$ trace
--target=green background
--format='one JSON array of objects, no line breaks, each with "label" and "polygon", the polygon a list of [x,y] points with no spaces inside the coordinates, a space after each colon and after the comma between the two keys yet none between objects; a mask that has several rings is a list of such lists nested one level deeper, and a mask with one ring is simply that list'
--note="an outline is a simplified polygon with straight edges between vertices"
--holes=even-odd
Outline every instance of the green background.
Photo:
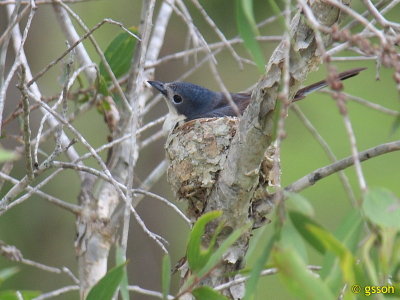
[{"label": "green background", "polygon": [[[73,216],[34,195],[27,201],[0,217],[0,239],[20,249],[26,258],[57,267],[68,266],[76,275],[77,265],[74,252],[75,220]],[[283,141],[281,161],[283,187],[314,170],[330,163],[325,153],[294,114],[290,111],[286,123],[287,138]],[[51,6],[42,4],[37,11],[25,49],[34,74],[65,51],[65,39],[56,20]],[[128,266],[129,282],[147,289],[161,290],[161,251],[142,231],[132,219],[128,251],[129,262]],[[316,93],[299,102],[299,106],[326,140],[339,159],[350,155],[350,146],[342,118],[334,101],[324,94]],[[382,68],[379,81],[375,80],[376,69],[374,61],[334,62],[340,71],[355,67],[368,67],[367,71],[345,82],[345,92],[359,96],[395,110],[399,110],[399,95],[393,80],[393,70]],[[351,208],[350,202],[336,174],[319,182],[301,193],[310,200],[315,209],[316,220],[332,232]],[[153,199],[145,198],[138,207],[138,211],[149,229],[167,239],[173,264],[184,255],[188,229],[175,213]],[[362,150],[400,138],[400,132],[390,133],[395,118],[349,101],[348,106],[349,114],[356,137],[358,149]],[[137,25],[140,12],[140,1],[92,1],[71,5],[90,28],[105,18],[111,18],[122,23],[128,27]],[[363,170],[368,186],[383,186],[400,196],[400,152],[395,152],[372,159],[362,164]],[[55,275],[19,264],[21,271],[13,279],[4,283],[0,289],[34,289],[46,292],[72,283],[66,275]],[[241,71],[227,49],[217,55],[217,68],[230,92],[239,92],[256,83],[260,75],[255,66],[246,65]],[[202,1],[203,6],[228,39],[237,36],[233,0],[220,1]],[[107,142],[108,130],[100,114],[94,109],[73,124],[95,148]],[[79,181],[76,172],[65,170],[42,190],[65,201],[76,203],[79,190]],[[136,170],[136,185],[164,158],[163,139],[142,150]],[[184,48],[187,31],[181,19],[174,14],[169,25],[161,56],[180,51]],[[196,59],[192,56],[187,64],[181,60],[173,60],[156,68],[155,80],[173,81],[196,64]],[[264,299],[266,294],[275,299],[291,299],[275,275],[261,279],[258,299]],[[47,97],[61,90],[60,77],[62,73],[62,66],[58,65],[39,80],[41,91]],[[217,90],[218,86],[211,74],[210,68],[206,64],[186,80]],[[188,3],[194,21],[208,42],[217,42],[218,38],[195,9]],[[105,25],[94,33],[103,50],[120,30],[117,26]],[[260,21],[274,14],[266,1],[255,1],[256,20]],[[173,197],[164,176],[153,188],[152,192],[158,193],[173,201]],[[12,87],[7,100],[6,115],[13,110],[19,99],[19,93]],[[262,35],[278,35],[282,33],[282,28],[277,21],[260,30]],[[167,112],[166,105],[161,101],[146,117],[146,122]],[[361,196],[353,166],[345,171],[357,197]],[[317,81],[326,76],[326,69],[322,65],[318,72],[310,74],[307,83]],[[25,168],[23,162],[18,162],[12,174],[15,178],[22,178]],[[267,60],[277,42],[261,43]],[[37,132],[40,114],[36,112],[32,114],[33,135]],[[0,6],[0,33],[5,29],[5,8]],[[320,256],[310,250],[310,264],[317,264],[321,262]],[[14,122],[6,127],[7,133],[18,133],[18,123]],[[11,149],[16,145],[14,141],[6,139],[1,141],[4,148]],[[100,61],[91,45],[85,42],[94,62]],[[58,299],[78,299],[77,293],[68,293]],[[14,264],[0,257],[0,269]],[[242,56],[249,57],[243,46],[234,46]],[[394,20],[400,13],[399,9],[392,11],[387,17]],[[172,292],[177,290],[179,278],[175,274]],[[51,141],[44,149],[50,152],[55,145]],[[141,295],[136,297],[132,293],[132,299],[152,299]],[[361,10],[360,1],[354,1],[355,8]],[[78,151],[83,154],[84,148],[77,144]],[[98,167],[90,159],[88,165]],[[11,186],[6,184],[1,194]],[[71,102],[69,107],[73,109],[75,104]],[[344,56],[353,54],[347,51]],[[201,61],[202,53],[197,60]],[[110,265],[114,262],[111,256]]]}]

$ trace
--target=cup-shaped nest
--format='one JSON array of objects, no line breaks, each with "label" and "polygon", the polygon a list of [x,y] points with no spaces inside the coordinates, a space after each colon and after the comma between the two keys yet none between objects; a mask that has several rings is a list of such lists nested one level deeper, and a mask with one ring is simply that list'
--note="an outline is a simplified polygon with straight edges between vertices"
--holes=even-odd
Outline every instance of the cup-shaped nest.
[{"label": "cup-shaped nest", "polygon": [[[175,128],[168,137],[165,148],[169,162],[169,168],[167,174],[167,178],[177,199],[182,200],[188,203],[188,214],[194,221],[201,215],[207,204],[207,200],[218,178],[220,172],[224,167],[232,140],[235,134],[239,121],[236,117],[226,117],[222,118],[210,118],[198,119],[187,122]],[[266,150],[264,159],[260,165],[259,174],[259,181],[251,202],[264,199],[268,196],[267,187],[275,184],[277,175],[273,175],[271,171],[274,164],[274,159],[275,147],[272,145]],[[251,208],[251,204],[249,207],[249,215]]]}]

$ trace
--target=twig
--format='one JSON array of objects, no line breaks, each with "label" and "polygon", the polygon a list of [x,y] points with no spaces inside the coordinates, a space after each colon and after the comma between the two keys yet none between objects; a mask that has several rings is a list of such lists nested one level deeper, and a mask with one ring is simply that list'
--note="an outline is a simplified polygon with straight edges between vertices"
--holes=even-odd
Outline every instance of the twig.
[{"label": "twig", "polygon": [[[246,281],[251,277],[249,276],[242,276],[223,284],[214,287],[214,290],[218,291],[223,290],[242,283]],[[272,275],[278,273],[278,269],[276,268],[269,268],[271,269],[266,269],[262,271],[261,270],[260,276],[265,276]],[[319,266],[310,265],[306,267],[308,270],[317,271],[321,269],[321,267]]]},{"label": "twig", "polygon": [[375,27],[374,27],[372,22],[370,22],[361,15],[347,6],[338,1],[334,0],[326,0],[326,2],[338,8],[354,19],[356,20],[363,25],[364,25],[365,29],[367,29],[374,33],[380,40],[382,44],[382,45],[386,45],[387,43],[386,39],[383,33]]},{"label": "twig", "polygon": [[[59,62],[68,54],[74,49],[80,45],[81,45],[82,41],[83,41],[90,36],[90,35],[104,24],[107,23],[105,19],[94,26],[91,30],[87,31],[84,35],[75,42],[71,43],[70,47],[66,50],[56,59],[50,63],[35,75],[28,83],[28,87],[38,80],[44,74],[51,68]],[[93,63],[90,59],[88,65]],[[94,80],[95,76],[94,78],[91,80]]]},{"label": "twig", "polygon": [[[163,299],[163,294],[160,292],[150,290],[142,288],[138,286],[134,285],[131,285],[127,287],[129,291],[135,292],[139,294],[146,295],[158,298]],[[169,295],[168,294],[167,299],[171,300],[176,299],[174,296]]]},{"label": "twig", "polygon": [[[15,52],[20,58],[21,63],[25,66],[26,72],[26,76],[27,80],[32,79],[32,74],[25,54],[24,49],[20,47],[22,44],[23,38],[17,25],[13,28],[12,35],[13,47]],[[39,89],[36,83],[33,83],[30,88],[30,91],[39,99],[41,99],[41,94]],[[74,160],[79,156],[73,147],[70,147],[66,153],[69,159]],[[48,119],[49,127],[56,127],[58,123],[53,117]],[[64,146],[68,145],[70,142],[67,136],[63,133],[61,137]],[[6,6],[7,14],[10,16],[13,4]],[[43,108],[40,109],[43,111]]]},{"label": "twig", "polygon": [[[38,195],[49,202],[75,214],[79,214],[81,210],[79,206],[60,200],[60,199],[45,193],[41,191],[36,187],[34,188],[28,185],[26,188],[28,191]],[[8,181],[15,185],[19,183],[19,180],[16,179],[8,175],[3,172],[0,172],[0,177],[4,180]],[[14,204],[14,201],[8,208],[6,209],[10,209]],[[48,177],[47,176],[46,181]]]},{"label": "twig", "polygon": [[5,244],[3,241],[0,241],[0,254],[4,257],[12,261],[15,261],[27,265],[37,268],[44,271],[59,274],[64,273],[68,275],[72,279],[74,283],[79,284],[79,280],[73,274],[69,269],[65,267],[61,268],[53,267],[49,266],[24,258],[21,251],[14,246]]},{"label": "twig", "polygon": [[[11,21],[7,28],[4,31],[0,38],[0,45],[2,45],[5,40],[7,40],[10,35],[11,32],[15,25],[19,23],[21,20],[31,8],[31,6],[29,5],[24,8],[19,14],[18,12],[19,6],[16,5],[14,12],[16,12],[16,16],[15,18],[11,18]],[[14,2],[17,4],[20,2],[18,1]],[[4,2],[0,2],[1,5]]]},{"label": "twig", "polygon": [[[345,97],[340,90],[336,90],[332,96],[336,101],[339,111],[342,116],[350,143],[351,151],[353,156],[355,168],[359,184],[360,189],[364,194],[367,190],[367,186],[365,178],[362,169],[357,148],[356,138],[354,132],[348,112],[345,101]],[[333,82],[332,85],[336,85]]]},{"label": "twig", "polygon": [[237,62],[239,66],[239,69],[243,69],[243,65],[240,57],[233,48],[226,38],[222,32],[216,25],[212,19],[210,17],[205,10],[201,5],[198,0],[192,0],[192,2],[200,12],[205,20],[214,31],[221,40],[225,47],[229,48],[228,49],[231,53],[233,57]]},{"label": "twig", "polygon": [[164,254],[168,254],[168,252],[163,243],[167,243],[165,239],[158,235],[150,231],[145,224],[138,214],[133,206],[131,204],[130,209],[131,211],[135,218],[135,219],[144,232],[153,240],[155,241],[157,245],[161,248],[164,253]]},{"label": "twig", "polygon": [[[392,110],[381,105],[373,102],[371,102],[360,97],[356,96],[343,92],[341,93],[346,97],[346,101],[351,100],[367,107],[381,112],[392,116],[399,116],[400,112],[393,110]],[[334,93],[335,92],[328,90],[325,89],[320,91],[319,92],[331,95],[331,97]]]},{"label": "twig", "polygon": [[[76,79],[82,71],[86,70],[87,68],[91,68],[95,66],[95,64],[90,64],[92,65],[86,65],[79,68],[73,73],[71,77],[67,76],[62,93],[59,95],[58,99],[55,104],[54,103],[51,109],[56,110],[59,105],[66,102],[66,99],[68,91],[74,83]],[[45,113],[40,123],[37,135],[36,135],[34,147],[34,162],[38,164],[38,158],[37,154],[40,142],[41,142],[42,133],[44,126],[45,123],[47,119],[51,114],[49,112],[45,112]],[[63,113],[63,119],[67,119],[65,115],[66,114],[66,110],[64,108]],[[56,129],[61,127],[57,126],[50,130],[49,133]]]},{"label": "twig", "polygon": [[29,113],[30,115],[29,106],[29,102],[25,84],[26,76],[25,69],[23,65],[21,67],[21,77],[20,82],[18,87],[20,90],[22,95],[23,111],[23,135],[25,158],[25,165],[29,181],[32,181],[34,177],[32,160],[31,143],[31,135],[30,122]]},{"label": "twig", "polygon": [[386,20],[383,16],[376,8],[372,3],[370,0],[363,0],[363,2],[367,8],[369,12],[377,21],[381,26],[386,27],[394,27],[397,31],[400,30],[400,24],[392,22]]},{"label": "twig", "polygon": [[[192,54],[205,50],[207,48],[204,46],[197,47],[170,54],[163,57],[154,62],[147,64],[145,68],[152,68],[173,60],[186,57]],[[264,41],[271,42],[278,42],[282,40],[282,36],[261,36],[256,39],[262,42]],[[218,42],[207,45],[210,50],[220,49],[225,46],[225,42]],[[242,39],[238,37],[232,39],[227,41],[231,45],[240,43],[244,43]]]},{"label": "twig", "polygon": [[155,199],[160,201],[170,207],[186,222],[189,227],[191,227],[192,222],[183,214],[179,208],[163,197],[162,197],[158,195],[142,189],[133,189],[133,192],[136,193],[148,196]]},{"label": "twig", "polygon": [[96,160],[102,169],[105,174],[111,181],[111,182],[119,193],[123,200],[125,196],[119,188],[118,183],[113,177],[104,162],[89,143],[86,140],[79,131],[65,120],[55,111],[45,103],[44,103],[39,99],[37,99],[35,95],[31,93],[29,93],[32,99],[39,103],[44,109],[52,114],[56,119],[73,133],[82,144],[86,147]]},{"label": "twig", "polygon": [[[297,104],[293,103],[290,107],[295,113],[312,135],[317,141],[321,146],[324,151],[332,162],[338,161],[335,155],[328,144],[319,133],[307,117],[306,117]],[[355,197],[347,176],[343,171],[339,171],[338,174],[344,188],[349,197],[350,201],[355,205],[356,203],[356,199]]]},{"label": "twig", "polygon": [[[318,169],[301,178],[284,188],[285,191],[292,192],[298,192],[314,184],[318,181],[334,173],[344,169],[354,164],[354,159],[352,155],[327,166]],[[400,141],[390,142],[391,143],[382,144],[364,151],[360,152],[358,155],[360,162],[370,159],[377,156],[391,152],[400,150]]]},{"label": "twig", "polygon": [[141,140],[140,146],[140,150],[141,150],[148,146],[156,141],[157,141],[162,138],[165,137],[165,132],[161,129],[154,134],[142,141]]},{"label": "twig", "polygon": [[[168,163],[166,159],[165,159],[159,163],[157,167],[152,170],[152,171],[142,183],[140,187],[143,190],[148,190],[163,176],[166,171],[168,167]],[[134,199],[132,206],[136,207],[138,205],[143,198],[143,196],[139,196]]]},{"label": "twig", "polygon": [[[110,77],[113,84],[122,100],[124,104],[126,109],[131,113],[131,107],[128,102],[127,98],[113,72],[110,67],[106,58],[103,52],[98,44],[92,35],[87,36],[93,45],[103,64],[107,72]],[[59,5],[63,7],[80,25],[84,30],[88,31],[89,29],[77,14],[68,6],[60,1]],[[61,15],[62,15],[64,20],[69,20],[68,15],[61,9],[59,9],[59,6],[55,4],[56,10]],[[122,26],[119,22],[112,21],[111,23],[109,19],[105,19],[101,22],[109,23],[114,25]],[[75,30],[72,27],[71,29]]]},{"label": "twig", "polygon": [[56,297],[57,296],[64,294],[68,292],[74,291],[78,291],[79,290],[79,286],[78,285],[75,285],[71,286],[66,286],[56,290],[49,292],[43,294],[39,296],[32,299],[33,300],[42,300]]},{"label": "twig", "polygon": [[[17,42],[15,35],[16,31],[20,34],[18,26],[15,26],[19,23],[16,23],[9,27],[14,36],[14,48],[16,55],[16,57],[10,72],[9,73],[6,80],[1,88],[0,93],[0,133],[2,126],[2,118],[6,93],[7,90],[13,76],[20,63],[24,61],[23,47],[27,38],[28,32],[30,29],[31,25],[36,9],[34,1],[30,1],[31,4],[23,10],[30,8],[30,12],[28,18],[23,34],[22,38],[19,38]],[[10,17],[15,13],[11,11],[12,7],[7,5],[8,16]]]}]

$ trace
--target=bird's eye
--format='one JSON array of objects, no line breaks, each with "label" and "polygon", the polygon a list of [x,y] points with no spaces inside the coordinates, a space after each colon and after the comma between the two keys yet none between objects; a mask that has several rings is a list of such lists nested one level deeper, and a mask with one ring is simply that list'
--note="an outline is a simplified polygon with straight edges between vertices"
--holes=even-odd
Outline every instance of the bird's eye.
[{"label": "bird's eye", "polygon": [[182,101],[182,97],[178,95],[174,95],[173,98],[173,102],[176,104],[180,104]]}]

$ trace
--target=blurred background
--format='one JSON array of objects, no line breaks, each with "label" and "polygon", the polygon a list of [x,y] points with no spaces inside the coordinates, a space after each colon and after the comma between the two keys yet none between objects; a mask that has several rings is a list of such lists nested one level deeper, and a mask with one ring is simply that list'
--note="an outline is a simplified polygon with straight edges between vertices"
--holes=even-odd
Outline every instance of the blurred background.
[{"label": "blurred background", "polygon": [[[75,224],[74,216],[34,195],[29,200],[0,216],[0,239],[22,251],[24,257],[56,267],[68,266],[76,275],[77,265],[74,252]],[[281,161],[283,187],[316,169],[330,163],[329,159],[316,141],[293,113],[289,112],[286,124],[287,136],[283,143]],[[65,40],[50,5],[39,5],[25,48],[34,75],[66,49]],[[372,61],[333,62],[340,71],[356,67],[368,67],[360,75],[345,82],[345,91],[394,110],[399,110],[399,95],[393,80],[393,70],[381,68],[380,80],[376,80],[376,63]],[[349,156],[351,151],[343,120],[334,101],[327,94],[316,93],[299,102],[299,106],[326,140],[338,158]],[[162,253],[156,244],[145,235],[132,218],[128,252],[129,261],[128,268],[129,283],[153,290],[160,290],[160,270]],[[337,174],[323,180],[300,193],[313,204],[317,221],[330,231],[334,231],[351,207],[350,201],[344,190]],[[167,239],[173,264],[184,256],[188,230],[184,223],[172,211],[153,199],[145,198],[138,207],[138,211],[149,229]],[[347,106],[360,151],[400,138],[399,130],[393,133],[392,128],[395,118],[350,101]],[[105,18],[110,18],[123,23],[126,27],[138,25],[142,1],[112,1],[98,0],[69,5],[90,28]],[[394,152],[366,161],[362,165],[368,186],[382,186],[400,196],[400,152]],[[71,283],[65,275],[55,275],[19,264],[20,272],[2,285],[0,289],[31,289],[46,292]],[[228,50],[223,50],[216,56],[218,63],[217,68],[227,88],[232,92],[239,92],[255,84],[261,75],[255,66],[246,64],[244,70],[240,69]],[[234,15],[234,7],[231,0],[200,1],[207,12],[228,39],[238,36]],[[74,125],[95,148],[107,142],[108,130],[101,115],[94,109],[75,121]],[[65,201],[76,203],[80,189],[78,175],[72,170],[65,170],[42,190]],[[141,153],[135,173],[136,187],[164,157],[164,138],[145,148]],[[160,57],[180,51],[185,48],[187,29],[180,18],[174,14],[168,26],[165,42]],[[188,61],[174,60],[156,67],[155,80],[174,81],[197,64],[203,56],[192,56]],[[38,81],[44,96],[50,96],[61,90],[62,65],[57,65]],[[275,299],[291,299],[276,276],[263,277],[259,285],[259,299],[265,299],[262,295],[273,295]],[[184,80],[218,90],[218,86],[211,74],[208,64],[205,64]],[[209,43],[220,41],[197,10],[187,1],[194,22]],[[103,50],[120,31],[118,27],[107,24],[93,34]],[[267,1],[256,0],[254,9],[257,21],[261,21],[274,14]],[[175,202],[165,176],[150,190]],[[4,115],[11,113],[19,102],[20,95],[17,89],[12,87],[8,94]],[[262,36],[281,35],[283,30],[280,22],[275,22],[259,29]],[[145,123],[168,112],[165,103],[161,101],[146,116]],[[361,196],[353,167],[345,170],[357,197]],[[326,69],[322,65],[319,71],[311,74],[305,84],[309,84],[326,77]],[[4,127],[4,135],[9,136],[19,133],[18,119]],[[266,61],[278,42],[261,42]],[[11,175],[20,179],[25,173],[25,164],[19,160]],[[1,143],[5,149],[13,149],[19,143],[11,138],[2,138]],[[31,118],[32,132],[36,134],[41,114],[35,111]],[[0,6],[0,33],[6,29],[5,6]],[[310,249],[309,264],[319,264],[322,258]],[[89,42],[84,42],[94,62],[100,61]],[[239,55],[250,58],[243,45],[235,45]],[[388,20],[399,18],[400,12],[399,7],[387,15]],[[0,256],[0,269],[15,265]],[[78,299],[78,293],[69,293],[56,299]],[[353,1],[353,8],[363,11],[360,1]],[[8,61],[8,67],[14,59],[10,46]],[[177,290],[179,278],[175,274],[173,291]],[[151,299],[144,296],[132,294],[132,299]],[[49,153],[54,146],[54,141],[50,140],[47,145]],[[7,183],[1,192],[2,197],[11,186]],[[81,155],[86,151],[78,143],[76,147]],[[353,52],[340,52],[339,56],[352,56]],[[89,160],[88,165],[97,168],[97,163]],[[184,211],[185,203],[177,203]],[[70,101],[70,108],[78,104]],[[109,264],[114,265],[113,255]],[[14,78],[13,87],[18,83]],[[268,229],[264,233],[268,239]]]}]

